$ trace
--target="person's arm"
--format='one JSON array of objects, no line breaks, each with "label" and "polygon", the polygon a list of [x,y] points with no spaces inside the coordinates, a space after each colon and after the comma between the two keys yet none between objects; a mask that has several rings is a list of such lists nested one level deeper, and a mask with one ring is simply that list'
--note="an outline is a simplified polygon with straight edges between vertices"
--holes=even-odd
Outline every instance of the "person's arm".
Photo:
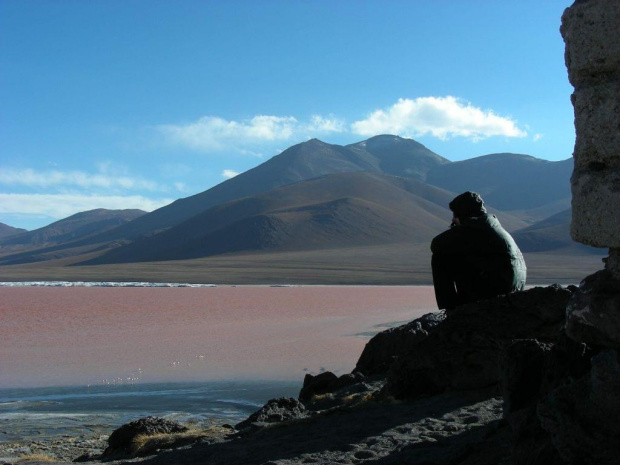
[{"label": "person's arm", "polygon": [[467,252],[463,246],[463,226],[452,226],[449,230],[445,231],[434,238],[431,243],[431,250],[433,254],[456,255],[463,255]]}]

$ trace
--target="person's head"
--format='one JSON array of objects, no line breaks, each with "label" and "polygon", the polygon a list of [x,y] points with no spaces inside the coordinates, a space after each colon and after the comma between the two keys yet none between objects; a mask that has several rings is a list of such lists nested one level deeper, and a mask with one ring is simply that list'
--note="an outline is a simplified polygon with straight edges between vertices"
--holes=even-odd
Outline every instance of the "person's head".
[{"label": "person's head", "polygon": [[453,213],[454,218],[461,220],[464,218],[481,216],[487,212],[482,198],[478,193],[467,191],[453,199],[449,204],[449,208]]}]

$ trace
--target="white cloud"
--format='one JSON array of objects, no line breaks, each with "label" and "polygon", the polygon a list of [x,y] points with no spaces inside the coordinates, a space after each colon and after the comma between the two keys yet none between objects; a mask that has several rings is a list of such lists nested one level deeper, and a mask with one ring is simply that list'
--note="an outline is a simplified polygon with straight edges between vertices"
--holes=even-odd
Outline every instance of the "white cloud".
[{"label": "white cloud", "polygon": [[247,121],[240,122],[230,121],[214,116],[206,116],[193,123],[182,125],[160,125],[158,128],[171,142],[186,146],[192,149],[203,151],[208,151],[221,149],[231,144],[235,147],[238,142],[248,142],[253,143],[265,141],[287,140],[293,133],[293,127],[298,123],[294,117],[282,117],[262,115],[258,115]]},{"label": "white cloud", "polygon": [[152,191],[158,190],[157,183],[139,178],[134,178],[126,176],[114,176],[101,173],[91,174],[80,171],[61,171],[57,170],[43,171],[36,171],[32,169],[13,170],[11,169],[4,169],[0,171],[0,184],[15,185],[40,188],[59,187],[102,188],[109,189],[117,188],[122,189],[142,189]]},{"label": "white cloud", "polygon": [[188,190],[186,184],[182,182],[176,182],[173,184],[176,190],[180,192],[185,192]]},{"label": "white cloud", "polygon": [[542,134],[538,133],[533,136],[533,141],[536,142],[542,139],[545,136]]},{"label": "white cloud", "polygon": [[332,132],[340,132],[345,130],[345,123],[331,116],[327,118],[316,115],[312,116],[310,122],[300,122],[295,117],[289,116],[257,115],[250,119],[242,121],[227,120],[216,116],[206,116],[193,123],[178,125],[169,124],[157,126],[158,131],[171,143],[187,147],[194,150],[207,152],[225,149],[247,154],[256,154],[254,148],[258,145],[290,140],[294,138],[306,137],[308,133],[315,135]]},{"label": "white cloud", "polygon": [[226,169],[224,171],[223,169],[222,175],[224,178],[229,179],[234,177],[238,175],[240,173],[232,170]]},{"label": "white cloud", "polygon": [[138,209],[150,211],[171,203],[174,199],[150,199],[139,195],[129,196],[108,196],[61,194],[0,194],[0,214],[42,215],[57,219],[65,218],[76,213],[98,208],[115,209]]},{"label": "white cloud", "polygon": [[528,133],[518,127],[514,121],[509,118],[496,115],[493,111],[481,109],[473,106],[469,103],[451,96],[445,97],[422,97],[414,99],[400,99],[388,109],[374,111],[365,119],[355,122],[350,126],[353,132],[361,135],[396,134],[406,137],[413,137],[429,135],[442,139],[458,136],[469,138],[475,141],[493,136],[518,137],[525,137]]},{"label": "white cloud", "polygon": [[306,127],[306,131],[323,133],[330,132],[343,132],[346,130],[346,126],[344,120],[338,119],[330,115],[330,118],[325,118],[319,115],[313,115],[310,122]]}]

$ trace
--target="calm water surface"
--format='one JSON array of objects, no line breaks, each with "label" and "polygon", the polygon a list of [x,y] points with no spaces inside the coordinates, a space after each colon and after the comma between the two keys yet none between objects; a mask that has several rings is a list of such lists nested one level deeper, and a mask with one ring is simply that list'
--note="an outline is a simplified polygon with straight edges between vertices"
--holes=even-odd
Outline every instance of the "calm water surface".
[{"label": "calm water surface", "polygon": [[316,373],[324,369],[344,374],[352,369],[370,335],[398,322],[408,321],[436,308],[431,287],[298,286],[284,287],[252,286],[219,286],[202,288],[0,287],[0,388],[71,385],[86,386],[125,385],[162,382],[277,380],[301,381],[305,372]]}]

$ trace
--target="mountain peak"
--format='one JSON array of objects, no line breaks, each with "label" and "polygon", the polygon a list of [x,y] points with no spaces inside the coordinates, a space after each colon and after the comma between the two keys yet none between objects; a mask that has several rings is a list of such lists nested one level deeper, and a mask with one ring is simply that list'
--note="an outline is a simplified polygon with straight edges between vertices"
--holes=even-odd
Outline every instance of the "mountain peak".
[{"label": "mountain peak", "polygon": [[377,162],[379,171],[392,175],[417,178],[421,180],[425,179],[427,172],[435,166],[448,163],[448,160],[436,154],[415,140],[403,138],[397,135],[383,134],[368,139],[345,147],[359,154],[364,153],[373,157]]}]

